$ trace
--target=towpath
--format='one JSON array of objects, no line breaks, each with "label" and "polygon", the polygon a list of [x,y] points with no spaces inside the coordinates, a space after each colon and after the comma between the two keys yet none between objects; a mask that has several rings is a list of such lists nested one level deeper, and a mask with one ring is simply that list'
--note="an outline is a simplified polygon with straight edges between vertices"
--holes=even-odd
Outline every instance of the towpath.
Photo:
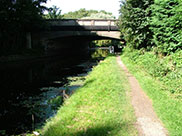
[{"label": "towpath", "polygon": [[136,126],[138,130],[139,134],[139,136],[168,136],[168,132],[167,131],[164,127],[154,111],[152,105],[152,103],[148,96],[144,93],[135,77],[131,74],[130,74],[128,70],[121,60],[120,56],[117,57],[117,62],[119,65],[123,70],[125,72],[129,82],[131,90],[131,102],[134,108],[137,121],[136,122]]}]

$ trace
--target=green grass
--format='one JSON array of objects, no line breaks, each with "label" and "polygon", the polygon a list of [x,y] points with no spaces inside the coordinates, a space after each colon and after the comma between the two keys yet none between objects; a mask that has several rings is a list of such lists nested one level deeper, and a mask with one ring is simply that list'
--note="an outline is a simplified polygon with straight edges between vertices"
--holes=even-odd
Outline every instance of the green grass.
[{"label": "green grass", "polygon": [[84,85],[73,94],[64,104],[59,110],[56,116],[49,120],[48,121],[43,128],[41,133],[45,136],[134,136],[138,134],[134,126],[135,120],[134,112],[132,107],[130,103],[129,88],[128,81],[127,83],[126,77],[119,67],[116,62],[116,57],[110,57],[105,60],[101,62],[98,66],[94,67],[92,72],[87,76]]},{"label": "green grass", "polygon": [[[121,56],[124,63],[128,68],[131,73],[136,77],[140,84],[143,89],[146,93],[151,99],[153,103],[154,109],[161,120],[167,129],[168,129],[170,136],[182,136],[182,102],[180,99],[176,99],[169,91],[165,89],[166,87],[164,84],[155,78],[150,74],[149,75],[148,69],[146,69],[137,62],[137,59],[136,61],[132,61],[128,56],[127,58],[128,54],[125,54]],[[152,66],[150,67],[156,67],[154,66],[150,65]]]}]

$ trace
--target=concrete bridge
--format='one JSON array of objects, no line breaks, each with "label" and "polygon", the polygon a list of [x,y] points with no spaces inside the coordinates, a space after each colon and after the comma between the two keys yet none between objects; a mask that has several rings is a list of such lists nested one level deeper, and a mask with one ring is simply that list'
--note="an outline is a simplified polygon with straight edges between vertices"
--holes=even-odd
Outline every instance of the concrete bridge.
[{"label": "concrete bridge", "polygon": [[49,29],[45,31],[38,33],[38,34],[42,40],[59,38],[63,37],[74,36],[99,36],[105,38],[118,39],[119,41],[120,37],[120,33],[117,24],[116,26],[117,20],[111,19],[71,19],[57,20],[52,19],[54,20],[46,20],[49,25]]},{"label": "concrete bridge", "polygon": [[81,37],[88,40],[108,39],[112,39],[121,40],[120,38],[120,34],[119,29],[117,25],[117,21],[119,20],[111,19],[52,19],[50,20],[46,20],[48,25],[48,29],[39,32],[35,32],[32,36],[34,37],[31,39],[36,39],[40,41],[41,41],[41,43],[47,47],[49,46],[51,41],[54,41],[60,39],[80,37],[81,39]]}]

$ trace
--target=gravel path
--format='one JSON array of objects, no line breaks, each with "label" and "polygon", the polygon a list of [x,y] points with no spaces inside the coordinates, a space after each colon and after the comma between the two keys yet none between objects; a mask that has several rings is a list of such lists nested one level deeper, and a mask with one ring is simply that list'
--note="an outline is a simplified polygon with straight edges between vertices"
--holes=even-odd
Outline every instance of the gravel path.
[{"label": "gravel path", "polygon": [[134,108],[136,117],[137,119],[136,126],[138,130],[139,134],[139,136],[168,136],[167,130],[164,128],[161,122],[158,118],[156,114],[153,109],[151,100],[148,97],[142,90],[138,82],[134,76],[130,74],[126,67],[122,62],[120,56],[118,56],[117,59],[117,61],[119,65],[124,71],[126,74],[126,75],[128,78],[129,83],[131,87],[131,96],[132,104]]}]

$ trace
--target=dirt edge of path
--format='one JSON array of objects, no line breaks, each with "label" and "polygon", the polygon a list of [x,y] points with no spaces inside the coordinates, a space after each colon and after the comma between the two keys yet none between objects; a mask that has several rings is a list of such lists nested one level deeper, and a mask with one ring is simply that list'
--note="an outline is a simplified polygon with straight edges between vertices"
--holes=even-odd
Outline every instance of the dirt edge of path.
[{"label": "dirt edge of path", "polygon": [[152,102],[146,94],[144,93],[135,77],[131,74],[130,73],[127,68],[123,63],[120,56],[117,56],[117,61],[118,65],[122,68],[126,75],[128,79],[130,85],[131,91],[131,101],[133,108],[134,106],[135,115],[137,120],[135,125],[138,130],[138,132],[139,136],[168,136],[168,132],[164,127],[162,123],[159,119],[154,111],[152,106]]}]

